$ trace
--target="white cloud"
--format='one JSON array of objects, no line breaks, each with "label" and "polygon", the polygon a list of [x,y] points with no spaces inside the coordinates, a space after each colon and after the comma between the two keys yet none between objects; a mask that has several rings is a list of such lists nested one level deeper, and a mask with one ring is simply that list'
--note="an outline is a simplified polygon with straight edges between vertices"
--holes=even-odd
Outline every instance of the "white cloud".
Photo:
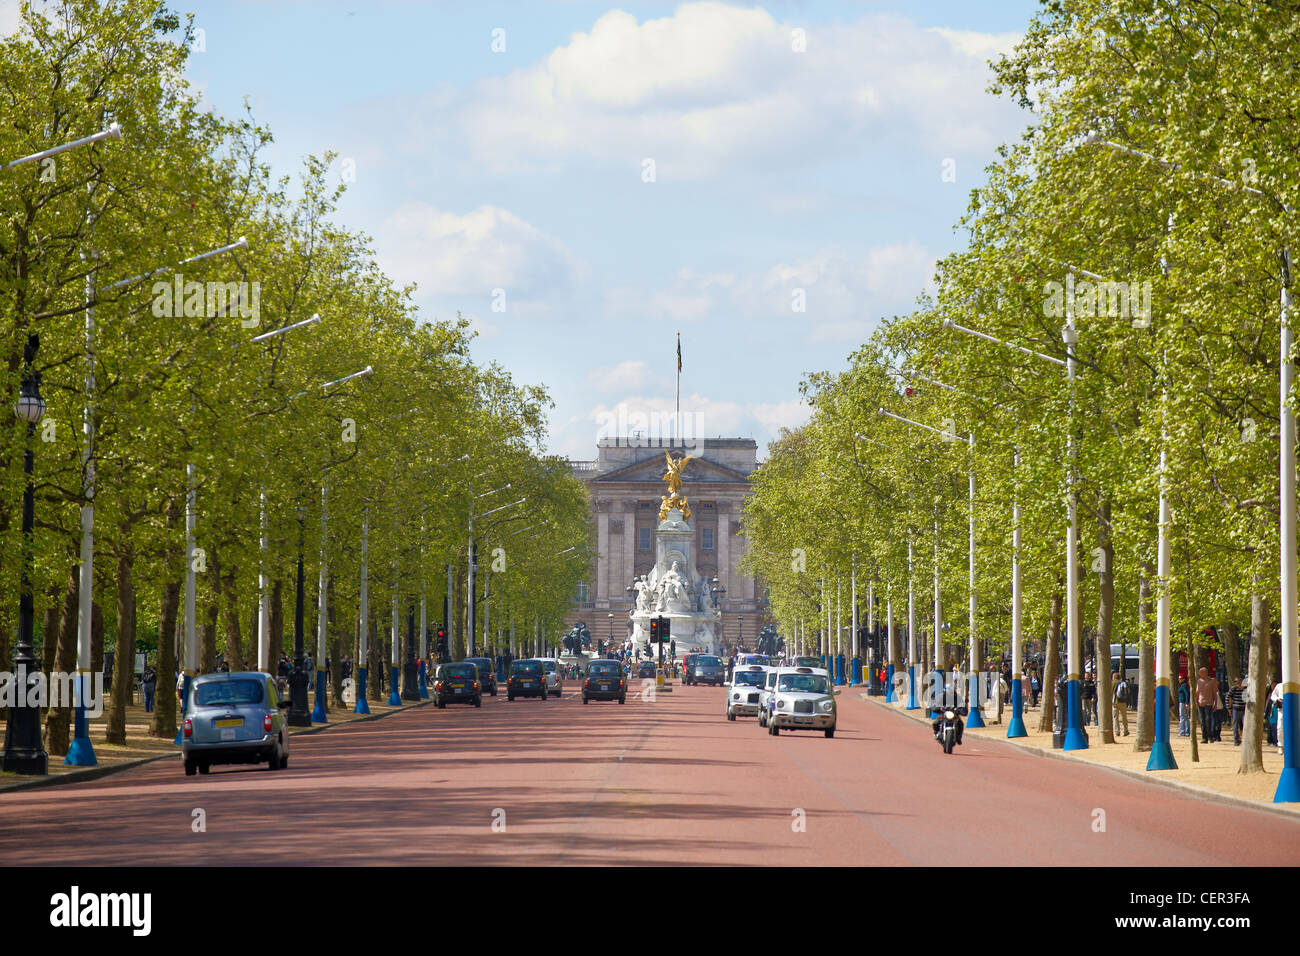
[{"label": "white cloud", "polygon": [[[701,273],[681,268],[669,286],[645,297],[624,289],[606,298],[607,316],[633,315],[660,320],[691,318],[739,318],[777,320],[794,324],[815,341],[847,341],[864,338],[881,316],[908,309],[917,296],[930,289],[936,257],[922,244],[913,241],[872,247],[861,253],[829,246],[800,258],[746,274]],[[795,312],[795,290],[802,290],[805,311]]]},{"label": "white cloud", "polygon": [[545,310],[544,300],[572,292],[581,286],[589,270],[586,263],[556,239],[504,209],[485,204],[463,215],[444,211],[420,200],[403,204],[385,219],[378,241],[380,265],[399,282],[418,282],[422,294],[444,299],[469,297],[479,311],[490,311],[495,289],[504,290],[506,311],[515,311],[517,305]]},{"label": "white cloud", "polygon": [[926,141],[940,157],[968,151],[986,152],[1022,123],[1015,106],[983,92],[989,80],[987,57],[1012,45],[1016,35],[922,28],[907,18],[882,13],[809,31],[807,52],[792,51],[791,24],[780,23],[765,11],[704,2],[682,4],[671,16],[641,21],[621,10],[611,11],[539,62],[502,76],[480,79],[465,95],[456,120],[476,161],[502,172],[588,160],[623,166],[634,176],[645,156],[655,159],[660,180],[802,165],[861,150],[863,144],[898,137]]},{"label": "white cloud", "polygon": [[587,380],[592,387],[605,391],[617,389],[643,389],[651,380],[648,364],[640,360],[625,360],[613,366],[594,368],[588,373]]}]

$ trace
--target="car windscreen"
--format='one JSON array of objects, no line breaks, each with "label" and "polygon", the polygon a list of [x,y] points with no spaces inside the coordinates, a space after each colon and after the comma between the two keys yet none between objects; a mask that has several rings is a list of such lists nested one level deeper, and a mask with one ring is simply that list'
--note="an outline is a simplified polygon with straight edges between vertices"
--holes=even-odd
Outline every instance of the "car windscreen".
[{"label": "car windscreen", "polygon": [[764,679],[765,673],[760,671],[741,671],[733,674],[733,684],[742,685],[761,687]]},{"label": "car windscreen", "polygon": [[516,663],[512,665],[512,674],[536,675],[541,673],[542,668],[540,663],[536,662],[529,662],[527,663]]},{"label": "car windscreen", "polygon": [[611,663],[594,663],[589,666],[589,675],[616,676],[620,676],[621,669],[617,664]]},{"label": "car windscreen", "polygon": [[482,672],[488,672],[493,668],[491,663],[488,659],[482,658],[477,659],[466,659],[465,663],[474,665]]},{"label": "car windscreen", "polygon": [[202,706],[253,704],[263,703],[266,685],[264,681],[250,678],[198,683],[195,691],[197,705]]},{"label": "car windscreen", "polygon": [[719,666],[721,662],[720,662],[719,658],[710,656],[700,656],[694,659],[695,666]]},{"label": "car windscreen", "polygon": [[795,667],[822,667],[823,663],[820,658],[804,657],[795,658]]},{"label": "car windscreen", "polygon": [[543,661],[542,665],[547,673],[552,673],[557,671],[557,663],[554,661]]},{"label": "car windscreen", "polygon": [[461,664],[457,665],[448,665],[443,668],[442,675],[445,678],[467,678],[472,679],[478,676],[477,668],[472,664]]},{"label": "car windscreen", "polygon": [[787,692],[828,694],[826,678],[820,675],[804,674],[787,674],[779,676],[777,690]]}]

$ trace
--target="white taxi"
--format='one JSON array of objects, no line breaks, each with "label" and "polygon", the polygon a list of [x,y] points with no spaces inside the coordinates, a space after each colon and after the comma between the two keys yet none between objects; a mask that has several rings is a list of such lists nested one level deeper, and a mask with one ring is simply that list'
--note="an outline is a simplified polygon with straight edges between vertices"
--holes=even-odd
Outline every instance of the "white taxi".
[{"label": "white taxi", "polygon": [[836,728],[837,716],[835,697],[840,692],[834,689],[826,673],[816,673],[814,668],[783,668],[776,671],[773,689],[770,693],[767,724],[770,735],[779,735],[780,730],[822,730],[827,738],[833,737]]},{"label": "white taxi", "polygon": [[760,692],[769,668],[759,665],[741,666],[737,665],[733,673],[731,681],[723,685],[724,693],[724,711],[728,720],[735,720],[737,716],[757,716],[760,712]]}]

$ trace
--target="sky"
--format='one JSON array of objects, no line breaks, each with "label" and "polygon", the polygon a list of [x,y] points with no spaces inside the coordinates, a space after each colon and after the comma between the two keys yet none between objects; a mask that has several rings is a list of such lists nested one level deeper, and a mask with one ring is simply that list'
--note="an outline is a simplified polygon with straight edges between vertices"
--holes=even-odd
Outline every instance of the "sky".
[{"label": "sky", "polygon": [[615,428],[642,426],[659,438],[672,428],[678,331],[682,338],[681,405],[689,437],[750,437],[762,457],[779,430],[807,420],[797,387],[808,371],[840,370],[881,318],[906,312],[931,285],[935,260],[965,243],[954,227],[1000,143],[1015,140],[1030,118],[1008,100],[988,94],[989,59],[1011,50],[1037,9],[1031,0],[860,0],[856,2],[407,2],[403,0],[187,0],[202,35],[187,74],[210,107],[233,117],[247,104],[277,140],[267,155],[278,174],[296,174],[305,154],[338,153],[332,172],[349,185],[337,215],[345,226],[371,234],[380,265],[398,284],[413,283],[424,319],[468,318],[473,325],[475,362],[497,362],[522,383],[543,383],[554,400],[547,451],[580,459],[594,459],[596,441]]}]

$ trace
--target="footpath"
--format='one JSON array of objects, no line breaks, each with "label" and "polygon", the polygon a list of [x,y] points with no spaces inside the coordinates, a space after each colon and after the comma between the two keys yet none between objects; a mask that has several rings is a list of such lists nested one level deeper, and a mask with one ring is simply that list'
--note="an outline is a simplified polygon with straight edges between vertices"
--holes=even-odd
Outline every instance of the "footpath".
[{"label": "footpath", "polygon": [[[1041,708],[1025,708],[1024,717],[1028,737],[1008,739],[1006,733],[1011,710],[1009,704],[1003,708],[1001,723],[987,723],[984,728],[966,730],[966,736],[994,739],[1040,755],[1089,763],[1153,783],[1193,792],[1208,799],[1300,815],[1300,805],[1272,803],[1283,759],[1275,747],[1264,743],[1263,756],[1264,773],[1237,774],[1241,748],[1233,745],[1230,725],[1223,729],[1222,742],[1205,744],[1198,741],[1199,761],[1192,762],[1191,737],[1179,737],[1177,719],[1171,722],[1170,744],[1178,769],[1165,771],[1146,771],[1149,751],[1135,751],[1136,723],[1133,713],[1129,714],[1129,736],[1118,736],[1114,744],[1102,744],[1100,725],[1093,724],[1085,726],[1089,739],[1088,749],[1068,752],[1052,748],[1052,733],[1037,730],[1041,715]],[[886,704],[883,696],[873,697],[861,691],[862,699],[928,725],[930,721],[921,710],[907,711],[903,702]]]},{"label": "footpath", "polygon": [[[108,744],[105,739],[108,699],[105,695],[105,713],[89,721],[89,733],[98,763],[91,767],[72,767],[64,764],[64,754],[49,756],[49,772],[46,777],[0,772],[0,792],[57,785],[95,779],[152,761],[180,757],[181,749],[172,738],[165,739],[149,736],[151,715],[145,712],[142,705],[132,701],[126,708],[126,745]],[[288,728],[291,735],[322,733],[330,728],[361,720],[378,719],[396,712],[428,704],[428,699],[393,707],[386,705],[386,692],[381,699],[369,699],[370,714],[355,714],[349,702],[344,710],[331,706],[327,707],[327,724]],[[6,721],[0,718],[0,734],[4,733]],[[315,695],[313,691],[309,696],[310,705],[314,709]]]}]

